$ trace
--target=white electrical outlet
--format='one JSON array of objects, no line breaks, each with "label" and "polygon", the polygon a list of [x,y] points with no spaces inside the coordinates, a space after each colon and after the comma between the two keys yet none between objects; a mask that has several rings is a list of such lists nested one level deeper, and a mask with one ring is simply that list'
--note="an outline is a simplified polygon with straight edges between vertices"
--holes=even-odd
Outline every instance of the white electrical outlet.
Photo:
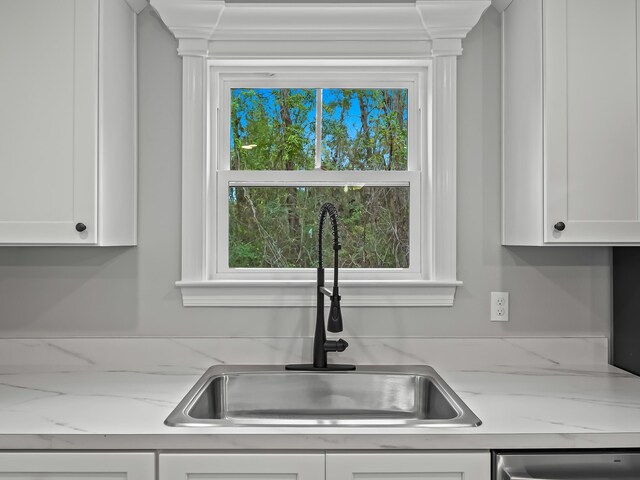
[{"label": "white electrical outlet", "polygon": [[509,317],[509,292],[491,292],[491,321],[495,321],[504,322],[508,321]]}]

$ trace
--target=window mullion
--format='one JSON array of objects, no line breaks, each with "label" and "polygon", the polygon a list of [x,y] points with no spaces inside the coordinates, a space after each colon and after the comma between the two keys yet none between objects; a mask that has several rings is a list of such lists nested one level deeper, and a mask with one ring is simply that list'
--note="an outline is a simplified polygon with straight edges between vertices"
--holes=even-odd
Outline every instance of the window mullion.
[{"label": "window mullion", "polygon": [[219,183],[222,189],[231,185],[252,185],[256,186],[281,185],[285,186],[308,185],[348,185],[352,184],[359,185],[407,185],[411,182],[417,181],[420,177],[420,172],[406,171],[292,171],[281,170],[283,171],[231,171],[219,172]]},{"label": "window mullion", "polygon": [[322,89],[318,88],[316,91],[316,134],[315,157],[315,169],[320,170],[322,166],[322,161],[321,157],[322,151],[322,122],[323,100]]}]

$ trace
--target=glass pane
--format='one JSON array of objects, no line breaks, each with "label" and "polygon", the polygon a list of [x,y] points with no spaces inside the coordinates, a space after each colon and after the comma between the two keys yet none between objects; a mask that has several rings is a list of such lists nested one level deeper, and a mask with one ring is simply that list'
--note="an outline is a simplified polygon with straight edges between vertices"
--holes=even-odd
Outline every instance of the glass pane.
[{"label": "glass pane", "polygon": [[[229,266],[233,268],[317,268],[317,229],[319,209],[324,202],[331,201],[338,208],[340,231],[340,268],[407,268],[409,264],[409,186],[321,187],[229,187]],[[333,266],[330,228],[325,228],[324,266]]]},{"label": "glass pane", "polygon": [[251,89],[239,88],[231,90],[230,147],[230,158],[231,170],[312,170],[315,164],[316,114],[316,89]]},{"label": "glass pane", "polygon": [[328,170],[407,170],[408,111],[407,107],[408,89],[324,89],[323,93],[322,146],[322,166]]}]

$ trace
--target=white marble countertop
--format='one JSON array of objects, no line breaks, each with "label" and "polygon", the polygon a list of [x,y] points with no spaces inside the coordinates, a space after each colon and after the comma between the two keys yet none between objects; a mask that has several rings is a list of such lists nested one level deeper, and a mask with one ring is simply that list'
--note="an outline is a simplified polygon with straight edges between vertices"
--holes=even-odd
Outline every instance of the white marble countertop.
[{"label": "white marble countertop", "polygon": [[477,360],[475,368],[434,365],[439,373],[483,422],[481,426],[473,428],[385,427],[348,428],[320,427],[290,427],[178,428],[165,426],[162,422],[206,369],[202,365],[150,362],[141,362],[139,367],[97,365],[88,354],[63,343],[49,341],[46,346],[23,340],[22,346],[33,351],[41,349],[76,358],[77,362],[61,366],[33,361],[17,363],[0,358],[0,449],[330,449],[450,449],[533,448],[611,448],[640,446],[640,379],[603,363],[571,365],[526,348],[526,355],[531,356],[529,365],[487,365]]}]

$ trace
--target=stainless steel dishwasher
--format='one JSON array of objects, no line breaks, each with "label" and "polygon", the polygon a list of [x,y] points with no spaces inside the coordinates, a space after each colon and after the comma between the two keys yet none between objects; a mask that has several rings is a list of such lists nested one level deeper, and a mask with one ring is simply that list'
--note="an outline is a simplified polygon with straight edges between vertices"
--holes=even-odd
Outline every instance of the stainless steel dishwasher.
[{"label": "stainless steel dishwasher", "polygon": [[640,479],[640,452],[588,452],[557,453],[553,452],[515,453],[497,452],[494,457],[494,480],[616,480],[620,479],[635,480]]}]

